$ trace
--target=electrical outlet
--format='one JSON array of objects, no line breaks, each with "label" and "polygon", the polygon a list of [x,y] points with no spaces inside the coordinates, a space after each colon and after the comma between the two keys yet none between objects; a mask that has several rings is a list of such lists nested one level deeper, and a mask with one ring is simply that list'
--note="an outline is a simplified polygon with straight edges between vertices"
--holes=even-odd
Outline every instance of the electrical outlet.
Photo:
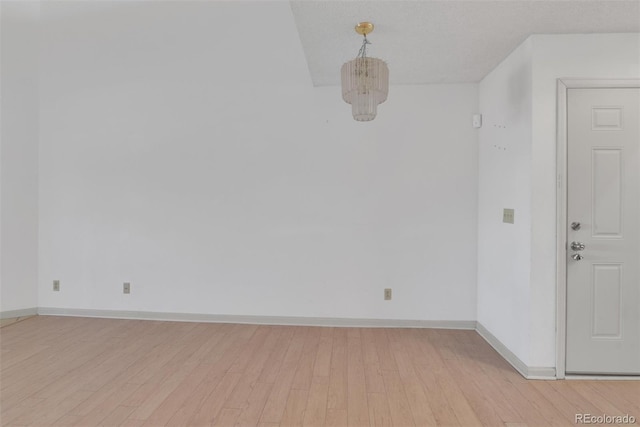
[{"label": "electrical outlet", "polygon": [[514,209],[509,209],[505,208],[503,211],[503,223],[507,223],[514,224],[514,216],[515,214]]},{"label": "electrical outlet", "polygon": [[392,298],[392,290],[391,288],[387,288],[385,289],[384,290],[384,300],[391,300]]},{"label": "electrical outlet", "polygon": [[125,282],[123,285],[123,293],[126,294],[130,294],[130,284],[129,282]]},{"label": "electrical outlet", "polygon": [[57,291],[56,292],[60,291],[60,281],[58,280],[54,280],[53,283],[53,291]]}]

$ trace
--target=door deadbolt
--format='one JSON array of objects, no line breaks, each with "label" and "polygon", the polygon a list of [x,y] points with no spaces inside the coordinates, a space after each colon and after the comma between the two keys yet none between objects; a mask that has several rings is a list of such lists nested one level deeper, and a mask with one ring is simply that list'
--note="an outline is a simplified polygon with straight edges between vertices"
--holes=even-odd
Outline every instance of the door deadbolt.
[{"label": "door deadbolt", "polygon": [[583,256],[581,254],[577,253],[576,253],[572,255],[571,258],[576,261],[579,261],[583,259]]},{"label": "door deadbolt", "polygon": [[572,230],[576,231],[580,229],[581,227],[581,223],[579,222],[572,222],[570,226]]}]

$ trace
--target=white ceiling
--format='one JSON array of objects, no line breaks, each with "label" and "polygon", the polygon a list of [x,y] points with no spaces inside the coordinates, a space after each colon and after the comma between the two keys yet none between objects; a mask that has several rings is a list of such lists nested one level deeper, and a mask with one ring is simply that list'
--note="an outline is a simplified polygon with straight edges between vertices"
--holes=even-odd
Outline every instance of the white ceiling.
[{"label": "white ceiling", "polygon": [[339,71],[342,64],[356,56],[363,38],[354,32],[354,25],[361,20],[375,23],[375,31],[367,37],[371,42],[367,55],[384,59],[389,64],[391,84],[418,84],[452,82],[478,82],[530,34],[640,32],[640,1],[596,0],[512,0],[490,1],[479,0],[465,1],[452,0],[390,1],[328,1],[298,0],[290,2],[314,86],[337,85],[341,82]]}]

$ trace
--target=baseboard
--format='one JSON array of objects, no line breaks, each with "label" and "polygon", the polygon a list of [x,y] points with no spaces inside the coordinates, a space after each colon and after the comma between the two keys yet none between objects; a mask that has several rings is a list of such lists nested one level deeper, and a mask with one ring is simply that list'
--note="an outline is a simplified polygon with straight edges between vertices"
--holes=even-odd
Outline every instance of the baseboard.
[{"label": "baseboard", "polygon": [[556,372],[555,367],[528,367],[526,378],[536,380],[556,380]]},{"label": "baseboard", "polygon": [[550,380],[556,380],[556,373],[554,367],[530,367],[523,362],[479,322],[477,322],[476,329],[479,335],[483,338],[509,363],[524,377],[527,379]]},{"label": "baseboard", "polygon": [[24,317],[37,315],[39,310],[35,307],[30,308],[16,310],[2,311],[0,313],[0,319],[4,319]]},{"label": "baseboard", "polygon": [[476,327],[476,321],[440,320],[373,319],[341,318],[296,317],[282,316],[261,316],[227,315],[196,313],[151,312],[108,310],[79,309],[71,308],[39,307],[37,311],[39,315],[44,315],[130,319],[169,321],[204,322],[211,323],[231,323],[277,325],[308,326],[359,327],[415,328],[461,329],[473,331]]}]

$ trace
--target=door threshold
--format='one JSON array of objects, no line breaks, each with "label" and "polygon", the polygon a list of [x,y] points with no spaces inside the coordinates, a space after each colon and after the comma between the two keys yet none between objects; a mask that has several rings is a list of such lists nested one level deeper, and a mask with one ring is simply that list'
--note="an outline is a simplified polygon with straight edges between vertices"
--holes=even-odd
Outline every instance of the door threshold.
[{"label": "door threshold", "polygon": [[640,375],[603,375],[599,374],[591,375],[578,375],[569,374],[565,375],[565,380],[599,380],[622,381],[640,381]]}]

